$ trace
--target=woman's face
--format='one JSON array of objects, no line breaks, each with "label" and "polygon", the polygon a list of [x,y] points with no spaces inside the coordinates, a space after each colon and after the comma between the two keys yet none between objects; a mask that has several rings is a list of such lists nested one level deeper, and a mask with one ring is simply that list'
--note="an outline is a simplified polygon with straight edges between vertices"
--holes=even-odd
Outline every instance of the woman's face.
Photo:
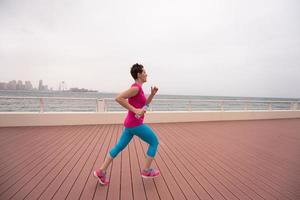
[{"label": "woman's face", "polygon": [[143,82],[147,82],[147,74],[145,70],[143,69],[142,73],[139,73],[138,76]]}]

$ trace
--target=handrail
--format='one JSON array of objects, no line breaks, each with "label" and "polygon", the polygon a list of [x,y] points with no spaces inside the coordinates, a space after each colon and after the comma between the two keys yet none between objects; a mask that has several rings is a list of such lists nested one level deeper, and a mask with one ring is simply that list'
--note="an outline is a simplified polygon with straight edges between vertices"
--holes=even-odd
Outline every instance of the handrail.
[{"label": "handrail", "polygon": [[[277,101],[265,100],[267,101],[258,100],[260,101],[256,100],[214,100],[206,99],[208,100],[198,99],[165,99],[155,98],[157,99],[153,99],[153,101],[188,101],[205,102],[243,102],[260,103],[284,103],[299,102],[300,104],[300,100],[298,101]],[[114,98],[102,98],[100,99],[110,100],[114,100]]]}]

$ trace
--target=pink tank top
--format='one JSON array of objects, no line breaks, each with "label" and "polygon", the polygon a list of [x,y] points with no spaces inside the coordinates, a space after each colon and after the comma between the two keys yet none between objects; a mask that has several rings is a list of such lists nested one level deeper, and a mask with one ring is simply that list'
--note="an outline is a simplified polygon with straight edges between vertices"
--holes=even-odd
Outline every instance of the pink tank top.
[{"label": "pink tank top", "polygon": [[[135,83],[130,86],[132,87],[138,87],[139,89],[137,95],[136,95],[132,97],[128,98],[128,103],[134,107],[137,108],[143,108],[146,104],[146,98],[144,94],[143,90],[140,84],[139,83]],[[144,119],[144,115],[138,118],[135,117],[135,113],[131,111],[128,111],[127,117],[125,118],[124,125],[127,128],[131,128],[143,124]]]}]

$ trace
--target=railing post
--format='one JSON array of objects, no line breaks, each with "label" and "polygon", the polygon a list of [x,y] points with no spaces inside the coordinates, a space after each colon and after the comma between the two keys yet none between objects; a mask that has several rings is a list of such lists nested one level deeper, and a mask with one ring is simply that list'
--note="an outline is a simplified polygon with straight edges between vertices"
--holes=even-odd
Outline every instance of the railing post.
[{"label": "railing post", "polygon": [[272,103],[269,103],[269,110],[273,111],[272,110]]},{"label": "railing post", "polygon": [[244,110],[248,111],[248,103],[245,103],[244,108]]},{"label": "railing post", "polygon": [[42,98],[40,98],[40,112],[43,113],[44,111],[44,99]]},{"label": "railing post", "polygon": [[221,111],[224,111],[224,101],[221,101]]},{"label": "railing post", "polygon": [[108,107],[109,105],[107,101],[105,100],[107,99],[103,99],[104,111],[105,112],[109,111],[108,110]]},{"label": "railing post", "polygon": [[96,112],[99,112],[99,102],[98,104],[99,101],[96,97]]},{"label": "railing post", "polygon": [[291,102],[290,109],[293,110],[297,110],[298,108],[298,103],[296,102]]},{"label": "railing post", "polygon": [[188,105],[188,111],[192,111],[191,102],[191,100],[189,100]]},{"label": "railing post", "polygon": [[105,112],[105,103],[104,99],[97,99],[97,112]]},{"label": "railing post", "polygon": [[295,104],[294,106],[294,102],[290,102],[290,110],[294,110]]}]

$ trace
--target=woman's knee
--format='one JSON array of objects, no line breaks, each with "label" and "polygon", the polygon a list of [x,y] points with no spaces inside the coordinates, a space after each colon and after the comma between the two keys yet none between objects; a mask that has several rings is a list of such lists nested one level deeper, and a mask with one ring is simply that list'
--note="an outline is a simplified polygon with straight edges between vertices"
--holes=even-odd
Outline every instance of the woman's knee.
[{"label": "woman's knee", "polygon": [[110,150],[110,154],[113,158],[117,156],[128,144],[131,140],[133,136],[129,131],[125,128],[117,144]]},{"label": "woman's knee", "polygon": [[154,158],[156,154],[158,146],[158,143],[154,144],[153,144],[149,146],[147,153],[148,156]]},{"label": "woman's knee", "polygon": [[154,152],[155,150],[155,153],[159,144],[159,141],[155,133],[153,132],[152,131],[152,136],[149,144],[150,146],[149,147],[153,149]]},{"label": "woman's knee", "polygon": [[156,155],[157,150],[159,143],[159,142],[157,138],[156,139],[152,141],[149,145],[148,151],[147,154],[148,156],[153,157]]},{"label": "woman's knee", "polygon": [[126,146],[124,145],[118,144],[110,150],[110,153],[111,157],[115,158]]},{"label": "woman's knee", "polygon": [[158,146],[159,145],[159,141],[156,135],[155,134],[154,132],[153,135],[153,136],[151,140],[151,144],[149,145]]}]

